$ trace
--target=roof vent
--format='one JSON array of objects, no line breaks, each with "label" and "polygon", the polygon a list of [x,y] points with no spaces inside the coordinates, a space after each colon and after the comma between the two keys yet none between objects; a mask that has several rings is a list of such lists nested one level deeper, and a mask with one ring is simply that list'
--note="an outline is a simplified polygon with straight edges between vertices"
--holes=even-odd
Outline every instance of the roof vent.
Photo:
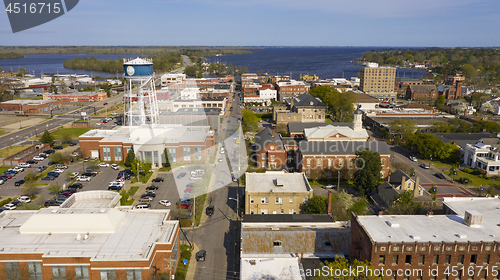
[{"label": "roof vent", "polygon": [[284,185],[283,178],[281,177],[279,177],[275,179],[275,185],[278,187],[283,187]]},{"label": "roof vent", "polygon": [[251,260],[249,261],[251,265],[256,265],[256,260]]},{"label": "roof vent", "polygon": [[467,235],[463,234],[456,234],[454,235],[461,239],[466,239],[467,237]]},{"label": "roof vent", "polygon": [[84,240],[87,240],[89,237],[89,235],[87,234],[84,235]]},{"label": "roof vent", "polygon": [[391,227],[394,228],[399,228],[400,225],[397,223],[390,221],[386,221],[386,224]]},{"label": "roof vent", "polygon": [[50,212],[55,213],[59,212],[58,211],[57,209],[54,209]]},{"label": "roof vent", "polygon": [[436,235],[433,235],[434,238],[438,238],[440,236]]},{"label": "roof vent", "polygon": [[76,239],[76,240],[80,241],[81,239],[81,234],[77,234]]},{"label": "roof vent", "polygon": [[270,229],[274,231],[279,231],[279,228],[274,227],[272,228]]},{"label": "roof vent", "polygon": [[103,213],[107,210],[104,209],[100,209],[100,213]]},{"label": "roof vent", "polygon": [[414,235],[410,235],[410,239],[411,238],[415,240],[420,240],[420,236]]},{"label": "roof vent", "polygon": [[465,210],[464,223],[466,224],[470,227],[480,227],[481,225],[482,219],[482,215],[480,212],[473,210],[467,210],[466,212]]}]

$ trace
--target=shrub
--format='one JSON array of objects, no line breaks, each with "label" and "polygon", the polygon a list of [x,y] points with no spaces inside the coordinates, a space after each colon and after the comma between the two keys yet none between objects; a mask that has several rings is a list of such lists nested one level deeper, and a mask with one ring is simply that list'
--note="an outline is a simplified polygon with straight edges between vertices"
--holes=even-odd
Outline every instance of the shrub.
[{"label": "shrub", "polygon": [[464,167],[463,172],[470,174],[474,172],[474,170],[470,168],[465,168]]}]

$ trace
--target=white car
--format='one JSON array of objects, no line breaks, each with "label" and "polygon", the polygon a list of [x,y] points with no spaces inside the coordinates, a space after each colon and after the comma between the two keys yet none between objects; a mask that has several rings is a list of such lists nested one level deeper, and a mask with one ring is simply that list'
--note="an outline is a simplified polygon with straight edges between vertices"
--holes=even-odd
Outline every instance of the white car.
[{"label": "white car", "polygon": [[60,174],[64,172],[66,170],[62,169],[55,169],[54,172],[56,172]]},{"label": "white car", "polygon": [[7,204],[6,204],[2,207],[8,210],[12,210],[16,209],[16,205],[15,205],[11,203]]},{"label": "white car", "polygon": [[79,181],[90,181],[91,179],[90,177],[84,176],[78,176],[76,180]]},{"label": "white car", "polygon": [[167,200],[160,200],[159,203],[160,204],[164,206],[171,206],[171,202]]},{"label": "white car", "polygon": [[25,168],[29,168],[32,166],[28,163],[20,163],[19,162],[18,167]]},{"label": "white car", "polygon": [[4,184],[6,180],[2,179],[0,179],[0,185]]},{"label": "white car", "polygon": [[119,168],[120,167],[116,164],[111,164],[111,166],[110,167],[115,170],[118,170]]},{"label": "white car", "polygon": [[415,162],[417,162],[417,158],[413,156],[410,155],[408,158],[412,161]]},{"label": "white car", "polygon": [[38,161],[43,161],[45,158],[39,156],[35,156],[33,159],[33,160]]},{"label": "white car", "polygon": [[7,170],[12,171],[20,172],[24,171],[24,168],[20,167],[13,167],[15,168],[10,168]]},{"label": "white car", "polygon": [[224,161],[223,160],[223,158],[221,157],[217,160],[220,162]]},{"label": "white car", "polygon": [[31,201],[30,197],[26,196],[22,196],[18,198],[17,199],[17,200],[23,203],[27,203],[31,202]]},{"label": "white car", "polygon": [[204,178],[200,177],[192,176],[188,179],[191,180],[201,180]]},{"label": "white car", "polygon": [[117,186],[122,187],[124,186],[124,182],[122,181],[113,181],[109,183],[109,186]]},{"label": "white car", "polygon": [[324,185],[326,186],[322,186],[322,188],[327,189],[333,189],[336,187],[333,185]]},{"label": "white car", "polygon": [[106,163],[103,162],[98,165],[101,167],[109,167],[109,165],[110,164]]},{"label": "white car", "polygon": [[76,177],[81,173],[77,172],[72,172],[71,175],[72,177]]},{"label": "white car", "polygon": [[198,170],[193,170],[190,172],[191,176],[200,176],[204,175],[204,170],[202,169],[196,169]]}]

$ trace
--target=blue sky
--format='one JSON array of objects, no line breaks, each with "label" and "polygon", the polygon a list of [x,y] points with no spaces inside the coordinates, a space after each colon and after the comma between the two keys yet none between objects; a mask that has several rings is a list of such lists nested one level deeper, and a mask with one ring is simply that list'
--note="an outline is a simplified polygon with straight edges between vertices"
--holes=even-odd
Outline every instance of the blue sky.
[{"label": "blue sky", "polygon": [[482,47],[500,46],[500,1],[492,0],[423,0],[417,1],[395,0],[299,0],[149,0],[139,1],[121,0],[80,0],[79,4],[68,13],[46,24],[13,34],[5,11],[0,12],[0,45],[100,45],[104,46],[119,45],[166,45],[170,46],[185,45],[233,46],[353,46]]}]

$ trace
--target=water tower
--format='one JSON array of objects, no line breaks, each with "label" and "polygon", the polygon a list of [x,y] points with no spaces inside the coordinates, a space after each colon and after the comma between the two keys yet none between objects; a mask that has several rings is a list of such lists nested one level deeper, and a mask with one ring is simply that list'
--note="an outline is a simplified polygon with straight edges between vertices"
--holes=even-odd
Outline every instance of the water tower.
[{"label": "water tower", "polygon": [[154,81],[153,64],[152,59],[146,58],[137,58],[135,59],[124,59],[124,69],[126,81],[124,95],[124,125],[129,126],[139,126],[143,124],[157,124],[159,112]]}]

